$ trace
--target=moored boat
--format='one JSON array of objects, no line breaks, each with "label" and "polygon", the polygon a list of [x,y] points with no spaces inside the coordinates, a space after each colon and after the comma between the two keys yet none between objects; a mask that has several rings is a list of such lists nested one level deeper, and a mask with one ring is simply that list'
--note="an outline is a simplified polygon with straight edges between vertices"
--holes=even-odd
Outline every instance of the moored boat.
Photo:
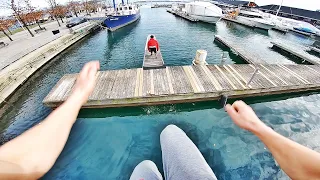
[{"label": "moored boat", "polygon": [[186,14],[193,18],[198,20],[201,21],[214,24],[221,19],[222,15],[222,9],[215,5],[209,2],[206,2],[196,1],[194,2],[186,3],[185,6],[184,10]]},{"label": "moored boat", "polygon": [[139,7],[133,4],[124,4],[123,2],[117,7],[116,8],[114,3],[114,12],[109,15],[104,22],[104,24],[107,28],[108,30],[113,31],[130,24],[136,21],[140,18],[140,11]]}]

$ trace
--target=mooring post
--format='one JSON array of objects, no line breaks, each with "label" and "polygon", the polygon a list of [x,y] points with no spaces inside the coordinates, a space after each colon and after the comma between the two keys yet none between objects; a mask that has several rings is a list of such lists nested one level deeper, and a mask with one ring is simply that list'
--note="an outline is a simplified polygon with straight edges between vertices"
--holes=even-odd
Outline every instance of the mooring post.
[{"label": "mooring post", "polygon": [[225,62],[227,58],[226,53],[228,52],[224,53],[226,52],[224,50],[221,55],[221,60],[220,65],[223,65]]},{"label": "mooring post", "polygon": [[249,85],[252,81],[255,75],[258,73],[259,69],[259,68],[255,66],[255,70],[253,74],[247,83],[246,86],[250,86]]}]

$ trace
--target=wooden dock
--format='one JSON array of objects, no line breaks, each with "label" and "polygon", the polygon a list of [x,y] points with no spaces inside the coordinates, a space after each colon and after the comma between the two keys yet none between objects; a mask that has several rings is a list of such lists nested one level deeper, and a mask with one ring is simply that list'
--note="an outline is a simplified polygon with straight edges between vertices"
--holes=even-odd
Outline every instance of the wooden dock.
[{"label": "wooden dock", "polygon": [[151,55],[151,54],[148,50],[147,44],[150,38],[150,35],[148,35],[145,47],[144,57],[143,64],[142,68],[145,69],[150,69],[163,68],[165,67],[160,48],[159,51],[155,54],[157,55]]},{"label": "wooden dock", "polygon": [[247,51],[235,44],[234,42],[230,41],[229,40],[218,35],[215,35],[215,37],[214,41],[218,42],[229,48],[233,51],[248,63],[251,64],[267,64],[266,62],[259,58],[253,55]]},{"label": "wooden dock", "polygon": [[315,47],[310,47],[310,50],[308,50],[319,54],[320,54],[320,49],[319,49]]},{"label": "wooden dock", "polygon": [[319,58],[315,56],[311,55],[305,51],[307,49],[303,49],[305,48],[298,46],[300,47],[294,47],[293,45],[285,44],[281,42],[276,42],[274,41],[270,43],[274,45],[273,46],[278,48],[286,52],[293,54],[293,55],[298,57],[310,63],[311,64],[317,65],[320,64],[320,58]]},{"label": "wooden dock", "polygon": [[168,12],[172,14],[180,17],[190,21],[193,22],[197,22],[200,20],[191,17],[188,15],[184,13],[172,10],[167,9],[167,13]]},{"label": "wooden dock", "polygon": [[[161,69],[157,69],[143,70],[142,68],[134,69],[114,70],[102,71],[98,73],[96,86],[84,108],[113,107],[166,104],[189,102],[212,100],[218,99],[221,95],[227,95],[231,98],[257,96],[295,92],[314,90],[320,89],[320,65],[259,65],[243,64],[241,65],[230,65],[172,66]],[[54,107],[58,106],[69,97],[72,88],[76,80],[77,74],[69,74],[62,77],[46,97],[43,102],[47,106]],[[256,68],[260,69],[250,82],[250,80]]]}]

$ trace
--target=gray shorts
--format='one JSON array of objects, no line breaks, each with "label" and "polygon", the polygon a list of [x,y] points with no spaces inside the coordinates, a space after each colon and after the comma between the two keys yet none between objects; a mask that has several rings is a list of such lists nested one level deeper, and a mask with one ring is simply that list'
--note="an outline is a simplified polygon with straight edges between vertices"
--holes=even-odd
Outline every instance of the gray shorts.
[{"label": "gray shorts", "polygon": [[[166,180],[188,180],[186,179],[194,180],[198,179],[205,180],[215,180],[217,179],[215,175],[205,160],[201,153],[195,145],[181,129],[174,125],[169,125],[160,133],[160,139],[162,154],[163,165],[164,175]],[[129,180],[162,180],[163,178],[155,164],[149,160],[144,160],[136,166]]]}]

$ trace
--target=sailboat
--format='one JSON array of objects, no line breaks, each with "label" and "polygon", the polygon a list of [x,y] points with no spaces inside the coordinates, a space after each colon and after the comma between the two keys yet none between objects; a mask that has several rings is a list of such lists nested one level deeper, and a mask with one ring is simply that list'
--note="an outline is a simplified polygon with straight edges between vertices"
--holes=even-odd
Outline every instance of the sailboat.
[{"label": "sailboat", "polygon": [[133,4],[129,4],[128,1],[126,5],[124,2],[124,0],[121,1],[123,2],[116,7],[115,0],[113,0],[113,4],[114,12],[108,15],[105,21],[104,20],[104,25],[106,26],[108,30],[113,31],[130,24],[136,21],[140,18],[140,10],[138,6]]}]

